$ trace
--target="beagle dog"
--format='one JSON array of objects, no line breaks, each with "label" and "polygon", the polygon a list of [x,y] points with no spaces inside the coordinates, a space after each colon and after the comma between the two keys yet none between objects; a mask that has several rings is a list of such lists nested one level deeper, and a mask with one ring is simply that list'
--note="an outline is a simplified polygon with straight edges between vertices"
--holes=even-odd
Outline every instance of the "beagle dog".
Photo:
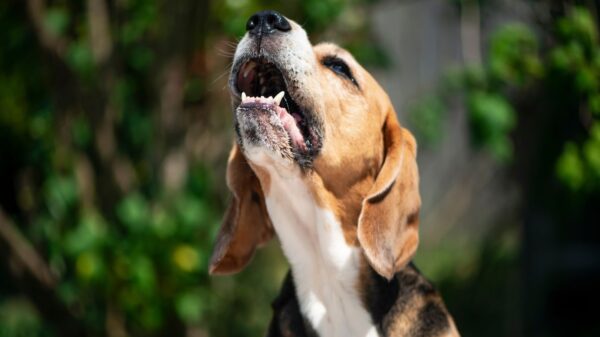
[{"label": "beagle dog", "polygon": [[374,337],[379,336],[459,336],[454,323],[436,290],[410,262],[417,248],[420,201],[415,139],[398,121],[389,98],[373,78],[348,52],[333,44],[324,43],[313,46],[301,26],[274,11],[261,11],[252,16],[247,23],[247,32],[237,46],[229,82],[235,119],[236,142],[230,153],[227,171],[227,184],[233,195],[217,238],[210,264],[210,274],[225,274],[238,272],[248,263],[257,247],[265,243],[276,233],[291,267],[280,294],[273,304],[274,315],[266,336]]}]

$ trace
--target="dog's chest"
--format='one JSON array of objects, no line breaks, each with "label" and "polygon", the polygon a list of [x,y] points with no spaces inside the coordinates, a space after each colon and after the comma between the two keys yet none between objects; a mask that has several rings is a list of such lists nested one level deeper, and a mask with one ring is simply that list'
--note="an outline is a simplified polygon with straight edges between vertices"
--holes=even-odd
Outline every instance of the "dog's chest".
[{"label": "dog's chest", "polygon": [[336,336],[376,337],[378,333],[361,301],[357,288],[360,259],[360,249],[347,245],[339,222],[331,211],[317,206],[311,194],[300,178],[293,176],[281,177],[275,173],[271,178],[271,187],[266,199],[266,205],[284,252],[290,262],[302,313],[321,337]]}]

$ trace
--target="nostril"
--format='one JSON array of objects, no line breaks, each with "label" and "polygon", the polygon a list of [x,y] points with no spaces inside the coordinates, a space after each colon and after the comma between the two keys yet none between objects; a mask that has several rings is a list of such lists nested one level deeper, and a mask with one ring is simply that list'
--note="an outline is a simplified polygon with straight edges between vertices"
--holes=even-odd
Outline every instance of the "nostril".
[{"label": "nostril", "polygon": [[260,20],[260,18],[257,14],[251,16],[246,25],[246,29],[247,31],[251,31],[255,29],[257,27]]},{"label": "nostril", "polygon": [[274,12],[272,26],[276,29],[282,31],[287,31],[291,30],[291,27],[288,20],[285,17],[278,13]]},{"label": "nostril", "polygon": [[246,29],[250,34],[257,35],[263,35],[270,34],[276,31],[286,32],[291,30],[291,26],[288,20],[282,15],[274,11],[264,11],[258,12],[251,16],[248,21],[246,25]]}]

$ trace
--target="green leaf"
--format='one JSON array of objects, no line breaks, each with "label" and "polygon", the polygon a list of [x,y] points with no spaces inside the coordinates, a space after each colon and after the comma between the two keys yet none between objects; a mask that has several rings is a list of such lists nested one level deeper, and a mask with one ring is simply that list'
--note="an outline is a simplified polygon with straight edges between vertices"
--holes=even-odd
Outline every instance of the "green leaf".
[{"label": "green leaf", "polygon": [[93,58],[91,50],[87,42],[83,41],[78,41],[70,44],[68,49],[67,56],[67,60],[70,66],[81,76],[86,78],[90,76],[93,70]]},{"label": "green leaf", "polygon": [[145,199],[138,193],[132,193],[124,198],[118,205],[116,210],[119,220],[128,228],[134,232],[138,232],[145,229],[146,225],[150,223],[149,216],[149,208]]},{"label": "green leaf", "polygon": [[590,110],[596,117],[600,117],[600,93],[595,93],[589,97],[588,104],[588,106]]},{"label": "green leaf", "polygon": [[177,312],[179,316],[182,320],[188,324],[198,323],[204,311],[206,296],[201,296],[201,292],[194,290],[183,293],[177,299],[175,304]]},{"label": "green leaf", "polygon": [[79,255],[76,260],[76,269],[77,275],[81,278],[85,280],[101,280],[104,272],[104,264],[99,254],[93,251],[86,251]]},{"label": "green leaf", "polygon": [[152,295],[156,290],[156,277],[153,263],[150,259],[143,255],[139,255],[134,257],[133,263],[130,265],[131,269],[132,280],[135,286],[140,292],[146,296]]},{"label": "green leaf", "polygon": [[167,213],[162,207],[157,207],[153,210],[153,214],[151,220],[151,224],[153,232],[160,238],[166,238],[174,235],[177,229],[177,224],[172,215]]},{"label": "green leaf", "polygon": [[64,216],[68,208],[73,206],[78,197],[77,186],[75,180],[71,177],[60,176],[56,175],[57,176],[51,176],[47,181],[44,188],[45,192],[45,199],[49,210],[55,219],[59,219]]},{"label": "green leaf", "polygon": [[591,128],[590,137],[585,143],[583,147],[583,153],[591,172],[596,178],[600,178],[600,122],[595,122]]},{"label": "green leaf", "polygon": [[163,323],[163,315],[160,308],[157,304],[145,304],[139,312],[139,318],[144,328],[150,331],[155,331],[160,328]]},{"label": "green leaf", "polygon": [[529,78],[533,76],[539,76],[541,71],[540,61],[538,55],[538,45],[536,37],[532,30],[528,27],[522,24],[516,24],[512,23],[501,28],[491,37],[491,45],[489,57],[490,71],[494,77],[509,84],[522,84]]},{"label": "green leaf", "polygon": [[72,231],[66,235],[64,246],[65,246],[65,251],[70,255],[78,255],[85,251],[99,248],[104,242],[107,235],[106,224],[100,215],[92,211],[84,211],[84,212],[80,219],[79,225]]},{"label": "green leaf", "polygon": [[589,44],[597,41],[598,34],[594,20],[590,12],[586,8],[576,7],[571,10],[568,16],[560,21],[559,26],[565,38],[574,38],[584,43]]},{"label": "green leaf", "polygon": [[79,117],[74,119],[71,128],[71,132],[74,143],[78,146],[82,148],[86,147],[90,144],[93,137],[91,128],[90,128],[87,120],[83,117]]},{"label": "green leaf", "polygon": [[559,179],[569,188],[574,191],[580,190],[582,188],[585,178],[584,166],[578,150],[576,144],[570,142],[565,145],[564,149],[558,160],[556,167],[556,173]]},{"label": "green leaf", "polygon": [[208,212],[206,208],[205,203],[201,201],[189,194],[185,194],[178,198],[175,205],[178,216],[183,225],[189,228],[196,228],[200,223],[202,221],[207,218],[207,214]]},{"label": "green leaf", "polygon": [[69,15],[67,11],[62,8],[54,7],[46,10],[45,16],[43,22],[44,27],[52,34],[56,36],[60,36],[64,34],[69,24]]},{"label": "green leaf", "polygon": [[513,127],[515,123],[515,113],[512,107],[505,97],[494,93],[476,92],[470,96],[468,106],[473,118],[475,118],[478,122],[485,123],[486,128],[493,133],[504,131]]},{"label": "green leaf", "polygon": [[497,159],[504,161],[508,160],[512,155],[512,147],[507,134],[512,130],[516,123],[516,114],[507,99],[499,94],[477,91],[469,96],[467,104],[474,138],[480,144],[488,148]]},{"label": "green leaf", "polygon": [[584,66],[576,73],[575,83],[580,92],[588,94],[592,93],[597,91],[599,86],[599,75],[591,67]]},{"label": "green leaf", "polygon": [[19,297],[9,297],[6,299],[3,298],[0,302],[0,336],[12,337],[29,336],[43,336],[42,332],[44,327],[36,309],[29,301]]}]

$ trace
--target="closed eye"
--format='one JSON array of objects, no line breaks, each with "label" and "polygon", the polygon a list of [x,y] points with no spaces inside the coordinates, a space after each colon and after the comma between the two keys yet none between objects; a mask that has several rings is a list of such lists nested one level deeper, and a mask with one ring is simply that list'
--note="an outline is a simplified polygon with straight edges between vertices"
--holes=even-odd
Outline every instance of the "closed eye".
[{"label": "closed eye", "polygon": [[341,59],[335,56],[329,56],[323,59],[322,64],[330,69],[335,73],[340,76],[344,77],[349,80],[358,87],[358,83],[353,76],[351,71],[347,64]]}]

